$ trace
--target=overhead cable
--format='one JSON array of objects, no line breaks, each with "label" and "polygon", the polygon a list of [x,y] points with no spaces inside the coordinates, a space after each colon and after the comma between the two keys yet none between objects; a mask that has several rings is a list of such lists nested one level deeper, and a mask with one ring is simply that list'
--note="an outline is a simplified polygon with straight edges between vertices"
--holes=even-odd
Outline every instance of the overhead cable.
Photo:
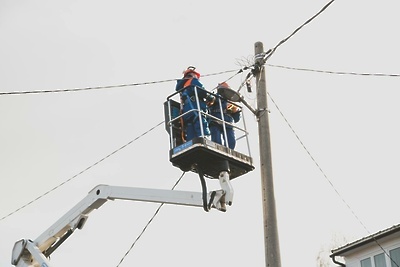
[{"label": "overhead cable", "polygon": [[[127,251],[121,259],[117,266],[118,267],[123,262],[126,257],[130,252],[138,241],[142,236],[150,224],[154,219],[164,204],[165,203],[161,203],[154,213],[153,215],[142,230],[138,237],[135,240]],[[171,190],[174,190],[183,177],[186,172],[183,172],[179,179],[177,181],[174,185]]]},{"label": "overhead cable", "polygon": [[273,67],[286,69],[293,70],[303,71],[314,72],[330,74],[347,75],[366,76],[371,76],[390,77],[400,77],[400,74],[395,74],[375,73],[363,73],[351,72],[333,71],[319,70],[303,68],[297,68],[284,66],[280,65],[266,64],[267,65]]},{"label": "overhead cable", "polygon": [[53,93],[74,92],[82,91],[95,90],[107,89],[116,88],[129,87],[145,85],[152,84],[168,82],[172,81],[176,81],[176,79],[172,79],[170,80],[166,80],[149,82],[139,83],[124,84],[116,85],[102,86],[90,87],[78,88],[62,89],[44,90],[24,91],[2,92],[0,92],[0,96],[3,95],[13,95],[34,94]]},{"label": "overhead cable", "polygon": [[[153,81],[149,82],[137,83],[123,84],[117,85],[99,86],[91,87],[75,88],[63,89],[41,90],[18,91],[6,92],[0,92],[0,96],[7,95],[17,95],[34,94],[55,93],[76,92],[92,90],[97,90],[108,89],[117,88],[130,87],[147,85],[152,84],[164,83],[169,82],[176,81],[179,79],[166,79],[168,80]],[[231,72],[235,72],[238,70],[228,70],[226,71],[225,71],[214,73],[203,75],[202,74],[203,77],[212,76],[218,75]]]},{"label": "overhead cable", "polygon": [[264,59],[263,59],[265,63],[274,53],[275,53],[276,49],[284,43],[300,30],[302,28],[313,20],[324,11],[325,11],[326,8],[332,4],[335,0],[332,0],[326,4],[320,11],[313,16],[300,26],[292,33],[287,37],[279,42],[275,47],[265,52]]},{"label": "overhead cable", "polygon": [[[0,96],[9,95],[39,94],[48,93],[56,93],[75,92],[92,90],[96,90],[117,88],[138,86],[176,81],[178,79],[171,79],[167,80],[155,81],[150,82],[136,83],[104,86],[90,87],[79,88],[46,90],[24,91],[0,92]],[[265,64],[271,67],[281,68],[285,69],[303,71],[322,73],[330,74],[343,75],[369,76],[392,77],[400,77],[400,74],[373,73],[343,72],[345,71],[332,71],[312,69],[302,68],[298,68],[285,66],[272,64]],[[252,67],[245,67],[239,70],[230,70],[221,72],[202,75],[204,77],[217,75],[232,72],[236,72],[236,73],[224,81],[226,82],[232,79],[238,74]],[[254,75],[251,73],[249,73],[244,82],[240,85],[240,89],[249,82],[249,81]]]},{"label": "overhead cable", "polygon": [[153,130],[160,125],[164,123],[164,121],[162,121],[137,137],[127,143],[104,157],[96,162],[65,181],[58,185],[41,195],[31,201],[5,216],[1,218],[0,217],[0,221],[1,221],[7,218],[26,207],[52,192],[69,182],[97,165],[110,157],[125,148],[131,144],[135,141],[142,137]]},{"label": "overhead cable", "polygon": [[[271,96],[267,91],[267,93],[272,102],[291,130],[306,152],[317,167],[324,177],[328,182],[335,192],[353,215],[366,231],[370,236],[372,234],[350,206],[336,188],[332,182],[325,173],[322,169],[321,167],[301,140],[297,133],[295,131],[276,103]],[[373,236],[372,237],[374,241],[387,256],[394,262],[391,258],[390,256],[384,249],[377,239]],[[398,266],[396,262],[397,267],[399,267],[399,264]]]},{"label": "overhead cable", "polygon": [[317,167],[324,177],[328,182],[334,190],[348,208],[357,219],[364,227],[367,231],[368,231],[365,226],[348,204],[344,199],[325,173],[322,169],[321,167],[315,159],[302,141],[299,136],[294,129],[285,116],[276,103],[268,91],[267,93],[272,102],[273,103],[280,114],[299,142],[303,148]]}]

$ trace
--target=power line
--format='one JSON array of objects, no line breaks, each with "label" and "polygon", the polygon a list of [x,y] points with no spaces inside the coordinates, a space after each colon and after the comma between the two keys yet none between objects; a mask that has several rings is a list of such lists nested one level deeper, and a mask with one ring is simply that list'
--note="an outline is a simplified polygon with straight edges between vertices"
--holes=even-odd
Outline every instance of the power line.
[{"label": "power line", "polygon": [[371,76],[390,77],[400,77],[400,74],[395,74],[375,73],[365,73],[349,72],[335,71],[319,70],[313,69],[301,68],[289,67],[280,65],[266,64],[267,65],[273,67],[286,69],[293,70],[303,71],[314,72],[330,74],[345,75],[367,76]]},{"label": "power line", "polygon": [[[138,237],[135,240],[127,251],[121,259],[119,263],[118,262],[117,267],[123,262],[126,257],[130,252],[142,236],[146,230],[147,228],[157,215],[164,204],[165,203],[161,203],[153,215],[142,230]],[[179,179],[177,181],[174,185],[171,190],[174,190],[175,188],[181,180],[186,172],[183,172]]]},{"label": "power line", "polygon": [[264,62],[265,62],[275,53],[276,49],[288,40],[294,35],[302,28],[313,20],[318,16],[324,11],[325,11],[327,7],[331,5],[335,0],[332,0],[326,4],[320,11],[313,16],[300,26],[292,33],[287,37],[279,42],[275,47],[266,52],[265,53],[264,58]]},{"label": "power line", "polygon": [[[93,87],[79,88],[70,89],[50,90],[32,91],[12,92],[0,93],[0,95],[32,94],[43,93],[73,92],[79,91],[92,90],[105,89],[144,85],[176,81],[176,79],[165,80],[148,82],[106,86]],[[156,127],[163,123],[163,121],[146,132],[128,143],[87,168],[55,187],[48,191],[14,211],[4,217],[0,218],[0,222],[1,221],[12,215],[20,210],[24,208],[65,184],[93,167],[109,157],[116,153]],[[351,75],[372,76],[399,77],[400,77],[400,74],[367,73],[345,72],[340,72],[317,70],[314,69],[296,68],[278,65],[266,64],[272,67],[282,68],[286,69],[304,71],[316,72],[332,74],[347,74]],[[226,73],[237,72],[225,81],[227,81],[231,79],[240,73],[249,68],[250,67],[245,67],[239,70],[230,70],[214,73],[203,75],[203,77],[218,75]],[[311,157],[314,160],[304,145],[304,147]],[[326,178],[327,178],[321,169],[320,169]],[[301,143],[303,142],[298,138]],[[332,0],[329,4],[333,1],[335,0]],[[278,111],[280,109],[277,107]],[[284,115],[281,113],[282,117]],[[290,123],[289,126],[291,128]],[[294,130],[292,129],[295,134]]]},{"label": "power line", "polygon": [[[328,182],[335,192],[357,220],[363,227],[370,236],[372,234],[350,206],[341,195],[334,185],[330,180],[321,167],[301,140],[300,138],[283,113],[278,106],[269,93],[267,92],[268,95],[272,102],[275,106],[280,114],[283,118],[295,136],[309,156],[314,163]],[[372,237],[374,241],[385,254],[393,261],[389,254],[387,253],[377,239],[373,236]],[[398,266],[396,262],[397,267],[399,267],[399,264]]]},{"label": "power line", "polygon": [[7,218],[26,207],[40,199],[59,188],[77,177],[87,171],[99,164],[110,157],[123,149],[137,140],[150,132],[160,125],[164,123],[164,121],[162,121],[137,137],[127,143],[119,148],[115,150],[98,161],[86,168],[70,178],[58,185],[41,195],[24,205],[14,211],[3,217],[0,220],[1,221]]},{"label": "power line", "polygon": [[[164,120],[142,134],[116,150],[101,159],[83,170],[65,181],[46,192],[34,199],[17,209],[1,218],[0,217],[0,221],[1,221],[9,217],[40,199],[59,188],[77,177],[87,171],[94,167],[100,163],[113,155],[129,145],[135,141],[148,133],[153,130],[160,125],[164,123]],[[41,93],[48,93],[69,92],[86,90],[105,89],[120,87],[134,86],[147,84],[167,82],[170,81],[176,81],[175,80],[169,80],[149,82],[144,83],[119,85],[109,86],[96,87],[78,88],[72,89],[52,90],[32,91],[18,92],[0,93],[0,95],[11,94],[18,94]],[[204,75],[202,76],[210,76],[222,74],[231,72],[235,72],[237,73],[228,79],[230,79],[242,72],[242,70],[236,71],[238,70],[229,70],[225,71]]]},{"label": "power line", "polygon": [[[60,89],[44,90],[22,91],[0,92],[0,96],[11,95],[39,94],[52,93],[56,93],[77,92],[93,90],[100,90],[118,88],[131,87],[147,85],[163,83],[172,82],[178,79],[168,79],[166,80],[152,81],[148,82],[113,85],[104,86],[88,87],[78,88]],[[400,77],[400,74],[374,73],[364,73],[352,72],[336,71],[332,71],[313,69],[290,67],[281,65],[271,64],[265,64],[271,67],[273,67],[292,70],[303,71],[322,73],[330,74],[343,75],[371,76],[390,77]],[[230,70],[214,73],[203,75],[203,77],[214,76],[227,73],[236,72],[236,73],[224,81],[226,82],[245,70],[253,68],[251,66],[249,67],[245,67],[239,70]],[[246,81],[240,86],[242,87]]]},{"label": "power line", "polygon": [[278,106],[269,93],[267,93],[270,98],[272,102],[275,106],[280,114],[283,118],[295,136],[296,138],[300,143],[311,159],[317,167],[327,181],[348,208],[357,219],[363,226],[363,227],[368,231],[364,224],[362,222],[344,199],[325,173],[322,169],[321,167],[312,155],[300,138],[285,116]]},{"label": "power line", "polygon": [[[16,95],[35,94],[56,93],[77,92],[93,90],[98,90],[118,88],[129,87],[140,86],[154,84],[165,83],[179,80],[177,79],[169,79],[165,80],[153,81],[148,82],[138,83],[133,83],[116,85],[98,86],[92,87],[74,88],[60,89],[38,90],[20,91],[4,92],[0,92],[0,96],[7,95]],[[235,72],[238,70],[226,70],[228,71],[224,71],[203,75],[201,76],[205,77],[212,76],[223,74],[226,73]]]},{"label": "power line", "polygon": [[118,88],[129,87],[147,85],[152,84],[163,83],[167,82],[176,81],[176,79],[171,79],[169,80],[165,80],[148,82],[138,83],[123,84],[117,85],[99,86],[93,87],[75,88],[63,89],[43,90],[25,91],[4,92],[0,92],[0,96],[3,95],[14,95],[33,94],[54,93],[76,92],[80,91],[97,90],[105,89]]}]

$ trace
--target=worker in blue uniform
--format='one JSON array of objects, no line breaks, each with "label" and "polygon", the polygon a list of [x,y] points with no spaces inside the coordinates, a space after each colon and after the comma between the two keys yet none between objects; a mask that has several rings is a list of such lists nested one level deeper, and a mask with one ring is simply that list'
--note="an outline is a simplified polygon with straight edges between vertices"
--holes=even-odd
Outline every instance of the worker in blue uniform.
[{"label": "worker in blue uniform", "polygon": [[[211,139],[212,141],[226,146],[232,149],[234,149],[236,145],[236,141],[235,130],[233,126],[228,124],[227,123],[231,123],[230,124],[238,122],[241,118],[241,109],[237,106],[229,102],[220,95],[220,90],[225,88],[230,89],[230,86],[225,82],[218,84],[217,89],[217,96],[215,100],[209,103],[209,111],[210,115],[219,119],[220,120],[215,119],[211,117],[210,122]],[[225,133],[226,131],[226,139],[225,137]],[[226,124],[223,121],[227,122]],[[224,130],[225,125],[225,132]]]},{"label": "worker in blue uniform", "polygon": [[[208,121],[205,115],[199,113],[198,109],[197,102],[199,103],[199,107],[201,112],[207,113],[208,109],[207,108],[206,101],[212,97],[205,89],[202,83],[199,81],[200,77],[200,73],[196,72],[195,67],[190,66],[183,73],[183,78],[178,80],[176,86],[176,91],[180,91],[181,101],[181,110],[182,114],[189,112],[183,116],[183,128],[185,132],[184,138],[186,142],[196,137],[205,136],[207,139],[210,135],[210,131]],[[198,98],[196,101],[196,90]]]}]

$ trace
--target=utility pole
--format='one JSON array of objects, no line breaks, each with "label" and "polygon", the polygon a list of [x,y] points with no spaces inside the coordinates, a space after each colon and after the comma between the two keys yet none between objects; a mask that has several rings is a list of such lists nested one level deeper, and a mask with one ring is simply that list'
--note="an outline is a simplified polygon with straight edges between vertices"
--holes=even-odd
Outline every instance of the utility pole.
[{"label": "utility pole", "polygon": [[281,267],[280,253],[278,232],[274,190],[271,154],[271,147],[269,125],[269,121],[267,101],[267,96],[265,72],[264,63],[265,65],[263,44],[260,42],[255,42],[255,50],[256,70],[257,105],[257,115],[259,135],[260,165],[262,184],[263,217],[264,225],[265,258],[266,262],[266,267]]}]

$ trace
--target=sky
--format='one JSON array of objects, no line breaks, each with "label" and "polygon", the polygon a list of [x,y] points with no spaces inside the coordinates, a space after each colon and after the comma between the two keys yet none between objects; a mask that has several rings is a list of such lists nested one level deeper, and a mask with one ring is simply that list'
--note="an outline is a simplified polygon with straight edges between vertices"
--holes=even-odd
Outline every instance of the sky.
[{"label": "sky", "polygon": [[[209,91],[226,79],[233,88],[239,88],[247,73],[235,74],[246,65],[253,63],[255,42],[262,42],[265,50],[272,48],[322,9],[329,1],[304,1],[294,0],[272,1],[250,0],[245,2],[221,0],[190,3],[181,0],[161,1],[51,1],[1,0],[0,5],[0,92],[47,91],[77,88],[110,87],[102,89],[70,92],[0,95],[0,266],[11,266],[11,254],[14,243],[21,239],[35,239],[99,184],[156,189],[171,189],[183,172],[169,162],[169,140],[163,124],[163,104],[187,66],[194,65],[202,75],[201,81]],[[398,120],[399,76],[357,74],[399,74],[398,2],[393,0],[373,1],[333,1],[328,8],[279,47],[266,63],[266,73],[274,186],[282,266],[334,266],[329,258],[330,250],[400,222],[400,214],[392,210],[399,186],[398,160],[400,148]],[[200,208],[165,205],[119,266],[156,266],[162,264],[178,266],[265,266],[262,203],[257,121],[246,108],[243,112],[249,134],[251,155],[254,161],[255,170],[233,180],[234,201],[225,214],[214,209],[207,213]],[[75,232],[51,257],[52,266],[117,266],[156,210],[159,204],[115,200],[92,212],[84,228]],[[196,173],[186,173],[175,190],[201,192],[200,181]],[[248,103],[256,106],[256,84],[252,80],[253,92],[242,92]],[[208,180],[209,189],[219,189],[218,181]],[[137,86],[115,86],[141,83]]]}]

